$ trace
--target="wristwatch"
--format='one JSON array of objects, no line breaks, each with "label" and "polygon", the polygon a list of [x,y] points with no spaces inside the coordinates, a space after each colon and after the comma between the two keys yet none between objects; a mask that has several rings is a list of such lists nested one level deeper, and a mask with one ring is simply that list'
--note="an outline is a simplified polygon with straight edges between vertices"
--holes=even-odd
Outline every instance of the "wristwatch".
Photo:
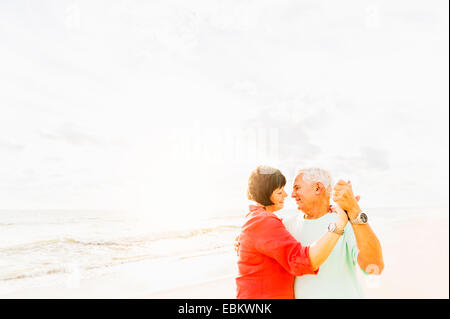
[{"label": "wristwatch", "polygon": [[352,224],[358,225],[367,224],[368,222],[368,217],[365,213],[361,212],[355,219],[351,219],[350,222]]},{"label": "wristwatch", "polygon": [[335,223],[330,223],[328,227],[328,231],[334,233],[339,234],[337,235],[342,235],[344,234],[344,230],[343,229],[341,230],[338,229]]}]

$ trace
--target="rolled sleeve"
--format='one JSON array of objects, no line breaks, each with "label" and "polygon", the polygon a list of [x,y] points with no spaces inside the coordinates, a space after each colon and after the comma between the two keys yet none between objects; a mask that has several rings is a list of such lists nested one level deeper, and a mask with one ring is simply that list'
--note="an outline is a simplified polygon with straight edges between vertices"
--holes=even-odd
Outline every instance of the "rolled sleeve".
[{"label": "rolled sleeve", "polygon": [[274,216],[266,216],[258,223],[257,228],[258,236],[255,236],[255,248],[260,252],[274,259],[287,271],[291,274],[297,276],[308,274],[317,274],[319,270],[313,271],[309,256],[309,246],[302,246],[287,230],[280,219]]}]

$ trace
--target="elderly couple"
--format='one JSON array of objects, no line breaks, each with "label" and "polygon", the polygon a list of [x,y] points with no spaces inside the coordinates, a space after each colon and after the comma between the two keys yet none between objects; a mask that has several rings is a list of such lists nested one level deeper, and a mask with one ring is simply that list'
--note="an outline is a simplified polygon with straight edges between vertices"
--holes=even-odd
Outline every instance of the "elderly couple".
[{"label": "elderly couple", "polygon": [[[381,274],[384,266],[381,247],[377,237],[369,225],[367,216],[358,205],[359,197],[354,196],[350,182],[339,180],[333,189],[331,176],[327,171],[317,168],[300,170],[294,181],[292,195],[303,214],[292,212],[281,212],[287,195],[284,189],[286,178],[279,170],[265,166],[261,166],[251,173],[248,184],[248,198],[257,203],[250,208],[238,238],[237,248],[238,254],[237,298],[249,299],[336,298],[362,298],[363,294],[356,273],[357,265],[367,274]],[[333,208],[330,204],[331,197],[337,205]]]}]

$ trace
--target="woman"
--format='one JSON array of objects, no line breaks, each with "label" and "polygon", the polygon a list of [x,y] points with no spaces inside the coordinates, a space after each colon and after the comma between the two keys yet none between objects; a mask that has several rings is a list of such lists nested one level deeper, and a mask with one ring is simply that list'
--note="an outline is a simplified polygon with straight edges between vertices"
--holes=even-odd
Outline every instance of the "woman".
[{"label": "woman", "polygon": [[284,207],[284,199],[288,196],[284,190],[286,179],[279,170],[265,166],[261,166],[251,173],[248,184],[248,198],[258,204],[250,207],[250,211],[246,216],[246,221],[241,230],[239,237],[239,252],[238,267],[239,273],[236,279],[237,291],[237,298],[244,299],[294,299],[294,292],[293,285],[295,277],[307,274],[317,274],[319,267],[326,259],[332,251],[348,221],[346,213],[338,208],[338,218],[335,224],[335,229],[327,232],[311,246],[303,246],[287,231],[282,222],[274,213]]}]

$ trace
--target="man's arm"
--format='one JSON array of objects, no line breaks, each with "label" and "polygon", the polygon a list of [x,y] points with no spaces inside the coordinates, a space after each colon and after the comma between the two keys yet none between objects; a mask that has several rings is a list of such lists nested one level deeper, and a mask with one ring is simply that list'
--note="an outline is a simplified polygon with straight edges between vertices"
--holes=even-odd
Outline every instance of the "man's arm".
[{"label": "man's arm", "polygon": [[[381,274],[384,268],[384,265],[381,246],[377,237],[369,225],[368,223],[363,225],[352,225],[359,251],[358,260],[360,267],[370,274]],[[341,180],[334,187],[335,192],[332,199],[341,206],[347,213],[350,220],[355,219],[361,211],[356,198],[353,194],[351,184]]]},{"label": "man's arm", "polygon": [[352,225],[356,240],[359,251],[358,258],[358,263],[360,267],[370,274],[374,274],[378,275],[382,273],[384,265],[381,246],[377,237],[371,228],[367,223],[366,225]]}]

